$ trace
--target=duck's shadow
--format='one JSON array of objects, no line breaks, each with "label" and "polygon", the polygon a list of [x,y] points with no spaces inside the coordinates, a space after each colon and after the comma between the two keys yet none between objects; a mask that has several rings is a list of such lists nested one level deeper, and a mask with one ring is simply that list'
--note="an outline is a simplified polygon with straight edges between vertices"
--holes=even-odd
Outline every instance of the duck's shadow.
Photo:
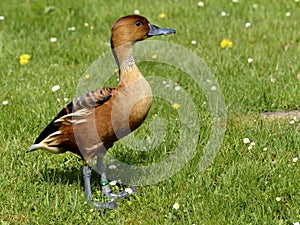
[{"label": "duck's shadow", "polygon": [[[66,185],[71,184],[80,184],[80,186],[84,187],[83,178],[82,167],[78,166],[72,166],[74,167],[63,168],[65,167],[57,168],[46,168],[41,171],[42,180],[47,183],[60,184]],[[96,172],[92,170],[91,186],[92,185],[96,185],[97,181],[99,181],[99,174]]]},{"label": "duck's shadow", "polygon": [[[47,167],[40,172],[41,173],[41,177],[38,182],[52,183],[56,185],[57,184],[69,185],[70,184],[78,184],[83,188],[84,188],[83,175],[83,170],[82,172],[83,167],[79,166],[74,166],[72,167],[64,168],[66,167],[57,168],[47,168]],[[92,173],[91,178],[91,186],[96,188],[100,187],[100,174],[98,174],[95,170],[91,170]],[[127,185],[125,185],[118,183],[116,184],[119,188],[123,188]]]}]

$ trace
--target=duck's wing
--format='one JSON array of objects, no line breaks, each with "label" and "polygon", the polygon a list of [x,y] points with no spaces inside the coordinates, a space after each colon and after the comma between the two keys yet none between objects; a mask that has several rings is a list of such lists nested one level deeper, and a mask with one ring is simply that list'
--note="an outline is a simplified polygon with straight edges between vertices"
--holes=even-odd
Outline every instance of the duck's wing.
[{"label": "duck's wing", "polygon": [[85,112],[86,114],[91,110],[102,105],[103,104],[107,101],[108,101],[111,96],[114,89],[115,88],[105,88],[98,90],[89,92],[82,96],[78,97],[64,107],[57,115],[40,134],[35,141],[34,144],[38,144],[51,134],[59,130],[60,125],[62,122],[61,118],[72,120],[72,115],[80,115],[80,111]]}]

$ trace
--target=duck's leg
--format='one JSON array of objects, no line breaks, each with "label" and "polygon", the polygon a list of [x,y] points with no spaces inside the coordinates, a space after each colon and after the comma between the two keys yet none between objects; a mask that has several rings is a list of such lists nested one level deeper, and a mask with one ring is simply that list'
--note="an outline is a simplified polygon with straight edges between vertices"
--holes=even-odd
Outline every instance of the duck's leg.
[{"label": "duck's leg", "polygon": [[85,195],[87,202],[90,202],[92,199],[92,195],[90,181],[91,175],[91,171],[88,166],[84,166],[83,169],[84,186],[85,190],[84,189]]},{"label": "duck's leg", "polygon": [[133,194],[136,192],[136,188],[135,186],[131,188],[127,188],[124,190],[118,193],[111,193],[111,191],[108,180],[107,179],[105,174],[104,167],[103,158],[101,157],[97,157],[97,170],[100,171],[101,180],[100,182],[102,186],[102,193],[106,196],[112,200],[119,198],[123,198]]},{"label": "duck's leg", "polygon": [[83,175],[84,181],[85,195],[87,202],[91,205],[97,208],[105,209],[108,208],[113,209],[117,208],[117,204],[113,201],[109,202],[101,203],[93,201],[92,200],[92,194],[90,182],[91,175],[91,171],[89,167],[85,165],[83,168]]}]

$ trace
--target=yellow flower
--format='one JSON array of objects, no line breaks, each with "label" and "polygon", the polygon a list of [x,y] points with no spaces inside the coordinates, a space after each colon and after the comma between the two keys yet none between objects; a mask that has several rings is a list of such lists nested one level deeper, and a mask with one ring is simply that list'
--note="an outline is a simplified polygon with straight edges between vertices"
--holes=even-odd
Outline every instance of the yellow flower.
[{"label": "yellow flower", "polygon": [[20,59],[25,59],[29,60],[31,57],[29,54],[22,54],[20,57]]},{"label": "yellow flower", "polygon": [[160,13],[158,16],[158,18],[162,19],[166,17],[166,13]]},{"label": "yellow flower", "polygon": [[157,59],[157,54],[154,54],[152,55],[151,56],[152,59]]},{"label": "yellow flower", "polygon": [[30,61],[25,59],[20,59],[19,61],[21,65],[24,65],[28,63]]},{"label": "yellow flower", "polygon": [[29,59],[32,57],[28,54],[22,54],[19,59],[20,64],[23,65],[27,64],[29,61]]},{"label": "yellow flower", "polygon": [[231,41],[227,39],[223,39],[220,44],[220,46],[223,48],[227,48],[225,47],[230,48],[231,48],[233,44],[232,41]]},{"label": "yellow flower", "polygon": [[86,74],[85,77],[86,80],[90,78],[90,74]]},{"label": "yellow flower", "polygon": [[177,103],[173,103],[175,104],[172,104],[172,108],[176,110],[180,108],[181,106],[181,105]]}]

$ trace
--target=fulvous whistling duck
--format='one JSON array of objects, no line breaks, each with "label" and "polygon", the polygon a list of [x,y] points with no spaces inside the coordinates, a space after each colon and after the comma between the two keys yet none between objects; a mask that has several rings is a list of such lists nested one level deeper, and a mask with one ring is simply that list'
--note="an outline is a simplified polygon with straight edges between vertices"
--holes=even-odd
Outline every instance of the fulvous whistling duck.
[{"label": "fulvous whistling duck", "polygon": [[[54,153],[62,153],[69,151],[80,156],[84,163],[83,171],[85,194],[87,201],[92,205],[98,208],[116,208],[117,206],[115,199],[126,197],[129,193],[124,191],[116,194],[112,194],[104,170],[103,158],[107,150],[113,146],[114,142],[127,135],[140,126],[145,119],[151,106],[152,100],[152,93],[149,85],[135,64],[133,56],[133,47],[136,42],[141,41],[153,36],[174,34],[175,30],[168,28],[161,28],[151,24],[146,18],[139,15],[128,15],[117,20],[113,25],[111,31],[111,45],[112,51],[119,69],[119,82],[117,86],[112,88],[103,88],[96,91],[92,91],[75,99],[63,108],[47,127],[42,131],[33,144],[26,152],[30,152],[41,149]],[[90,182],[91,175],[91,171],[88,165],[94,157],[97,157],[96,167],[101,171],[101,177],[102,193],[112,200],[111,201],[102,203],[92,201],[92,194]]]}]

